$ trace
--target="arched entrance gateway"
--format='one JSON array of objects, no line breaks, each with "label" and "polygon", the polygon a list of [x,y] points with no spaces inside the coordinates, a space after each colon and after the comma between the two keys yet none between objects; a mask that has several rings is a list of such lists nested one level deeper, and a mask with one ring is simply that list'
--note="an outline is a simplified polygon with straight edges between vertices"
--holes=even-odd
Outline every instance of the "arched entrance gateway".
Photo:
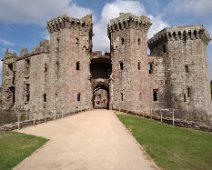
[{"label": "arched entrance gateway", "polygon": [[108,109],[109,107],[109,92],[107,87],[100,85],[98,85],[93,91],[93,107],[96,109],[101,108]]},{"label": "arched entrance gateway", "polygon": [[106,53],[104,56],[101,52],[95,52],[93,53],[92,53],[90,66],[91,78],[91,82],[93,93],[92,101],[93,103],[93,107],[96,109],[101,108],[108,109],[109,107],[109,79],[111,72],[111,64],[110,55]]}]

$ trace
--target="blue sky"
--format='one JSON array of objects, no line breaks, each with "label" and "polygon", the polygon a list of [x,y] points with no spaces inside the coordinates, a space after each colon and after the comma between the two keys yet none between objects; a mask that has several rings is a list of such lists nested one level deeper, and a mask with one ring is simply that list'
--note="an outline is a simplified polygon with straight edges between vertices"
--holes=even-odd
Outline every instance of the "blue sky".
[{"label": "blue sky", "polygon": [[[153,24],[148,35],[150,38],[157,32],[166,27],[182,25],[203,24],[212,36],[212,0],[140,0],[134,1],[124,0],[88,0],[90,1],[82,0],[37,0],[2,0],[0,3],[0,56],[3,57],[5,48],[9,48],[10,50],[15,52],[19,55],[22,48],[26,47],[30,51],[38,45],[41,40],[49,37],[46,27],[46,21],[57,16],[65,14],[79,18],[89,13],[93,13],[94,27],[94,32],[95,36],[93,38],[94,50],[107,51],[109,50],[109,41],[106,33],[107,25],[110,19],[118,16],[120,12],[130,12],[136,15],[145,15],[151,18]],[[212,41],[209,44],[209,60],[210,76],[212,80]],[[0,70],[2,66],[2,63],[0,63]]]}]

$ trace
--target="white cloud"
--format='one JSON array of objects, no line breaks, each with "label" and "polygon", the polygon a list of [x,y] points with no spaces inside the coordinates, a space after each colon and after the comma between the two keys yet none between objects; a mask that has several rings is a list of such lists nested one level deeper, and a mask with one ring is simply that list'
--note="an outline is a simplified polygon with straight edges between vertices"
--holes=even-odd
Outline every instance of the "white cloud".
[{"label": "white cloud", "polygon": [[35,24],[43,25],[47,20],[59,15],[67,14],[72,16],[75,17],[81,17],[85,15],[85,14],[92,13],[92,11],[91,10],[87,8],[81,7],[71,2],[71,0],[61,0],[56,3],[51,0],[38,0],[34,1],[30,0],[7,0],[5,1],[0,1],[0,21],[7,23],[30,24],[32,23]]},{"label": "white cloud", "polygon": [[154,34],[163,29],[170,26],[169,25],[165,20],[164,22],[160,16],[157,16],[155,17],[151,15],[147,16],[151,19],[152,25],[149,30],[148,34],[148,38],[150,38],[154,36]]},{"label": "white cloud", "polygon": [[[126,1],[118,0],[113,1],[115,2],[105,4],[105,5],[102,10],[101,17],[101,18],[98,22],[94,24],[94,32],[95,36],[93,38],[94,50],[95,50],[109,51],[109,40],[107,36],[107,25],[110,21],[110,19],[118,17],[120,12],[131,12],[132,14],[140,16],[141,15],[148,15],[143,4],[137,1],[132,1],[128,0]],[[148,35],[151,36],[155,34],[155,33],[168,26],[168,23],[163,21],[160,17],[155,17],[151,15],[148,17],[150,17],[153,23],[152,27]]]},{"label": "white cloud", "polygon": [[182,15],[187,14],[192,15],[192,14],[203,17],[212,15],[212,1],[210,0],[183,0],[185,1],[177,0],[172,0],[172,1],[169,5],[169,9],[174,9],[175,12]]},{"label": "white cloud", "polygon": [[6,46],[11,46],[16,45],[14,43],[4,39],[0,39],[0,43]]}]

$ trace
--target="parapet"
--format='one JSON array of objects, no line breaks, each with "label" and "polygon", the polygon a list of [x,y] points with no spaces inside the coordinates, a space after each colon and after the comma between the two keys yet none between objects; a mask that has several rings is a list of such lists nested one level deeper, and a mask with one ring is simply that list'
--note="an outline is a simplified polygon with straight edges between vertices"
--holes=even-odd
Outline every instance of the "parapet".
[{"label": "parapet", "polygon": [[110,60],[111,59],[110,54],[110,53],[101,54],[103,53],[100,51],[94,51],[96,52],[92,52],[91,57],[90,59],[93,60],[97,59],[101,59]]},{"label": "parapet", "polygon": [[108,26],[108,33],[111,32],[117,31],[130,28],[140,30],[148,31],[148,30],[152,23],[150,22],[150,18],[149,18],[145,16],[136,16],[130,13],[120,13],[119,17],[118,17],[114,19],[110,20],[110,24]]},{"label": "parapet", "polygon": [[8,51],[10,50],[6,49],[4,56],[2,60],[3,61],[7,64],[13,63],[17,61],[18,59],[18,55],[16,53],[12,53]]},{"label": "parapet", "polygon": [[181,40],[185,41],[190,40],[201,39],[207,44],[210,40],[210,36],[208,32],[204,27],[203,25],[185,25],[187,26],[170,27],[162,30],[153,36],[154,37],[148,40],[148,45],[150,49],[151,49],[159,44],[164,43],[168,41],[176,41]]},{"label": "parapet", "polygon": [[39,47],[34,48],[31,53],[30,55],[33,56],[31,55],[35,55],[43,53],[49,53],[49,40],[42,40],[38,46]]},{"label": "parapet", "polygon": [[61,30],[62,29],[66,28],[79,27],[77,28],[91,26],[92,24],[92,15],[90,14],[85,16],[80,19],[74,18],[71,17],[66,15],[60,16],[56,18],[52,19],[47,22],[47,28],[49,32],[50,33],[57,32]]}]

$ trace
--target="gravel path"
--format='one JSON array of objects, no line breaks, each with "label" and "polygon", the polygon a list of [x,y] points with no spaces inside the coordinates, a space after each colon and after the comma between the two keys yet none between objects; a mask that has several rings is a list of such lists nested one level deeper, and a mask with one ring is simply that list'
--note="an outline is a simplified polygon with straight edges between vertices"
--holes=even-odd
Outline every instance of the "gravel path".
[{"label": "gravel path", "polygon": [[158,169],[156,165],[149,158],[140,146],[136,142],[135,140],[129,132],[117,118],[113,111],[105,110],[94,110],[81,113],[58,120],[18,130],[18,132],[41,136],[50,139],[44,146],[39,149],[29,157],[27,158],[14,168],[16,170],[91,170],[145,170]]}]

